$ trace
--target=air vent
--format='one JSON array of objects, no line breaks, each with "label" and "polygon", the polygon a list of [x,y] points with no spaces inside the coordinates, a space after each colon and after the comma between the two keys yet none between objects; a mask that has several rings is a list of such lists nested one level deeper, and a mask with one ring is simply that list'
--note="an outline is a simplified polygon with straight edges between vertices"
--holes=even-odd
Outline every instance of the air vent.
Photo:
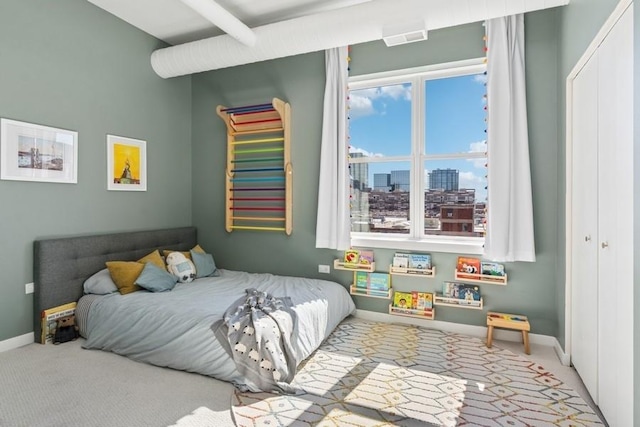
[{"label": "air vent", "polygon": [[420,22],[401,26],[389,27],[390,28],[385,27],[383,30],[383,39],[387,47],[427,40],[427,30],[424,22]]}]

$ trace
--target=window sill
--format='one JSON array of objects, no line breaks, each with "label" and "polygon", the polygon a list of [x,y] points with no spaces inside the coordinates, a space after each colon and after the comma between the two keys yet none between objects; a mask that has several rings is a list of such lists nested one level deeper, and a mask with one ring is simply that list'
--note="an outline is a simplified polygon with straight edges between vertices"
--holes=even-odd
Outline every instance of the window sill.
[{"label": "window sill", "polygon": [[484,238],[453,238],[434,237],[427,239],[417,239],[406,236],[389,235],[381,236],[370,236],[363,233],[351,233],[351,246],[358,247],[405,250],[427,252],[459,253],[468,254],[481,255],[483,251]]}]

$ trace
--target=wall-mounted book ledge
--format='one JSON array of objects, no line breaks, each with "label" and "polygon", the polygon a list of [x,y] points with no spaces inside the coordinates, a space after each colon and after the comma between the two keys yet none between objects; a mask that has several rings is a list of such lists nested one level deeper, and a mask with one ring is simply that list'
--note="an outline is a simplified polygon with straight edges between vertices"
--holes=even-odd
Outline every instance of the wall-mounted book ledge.
[{"label": "wall-mounted book ledge", "polygon": [[391,303],[389,306],[389,314],[410,317],[425,319],[433,320],[435,316],[435,308],[416,310],[418,309],[402,308],[394,307]]},{"label": "wall-mounted book ledge", "polygon": [[229,108],[222,106],[217,106],[217,113],[227,125],[226,207],[226,217],[225,226],[227,233],[236,230],[283,231],[289,236],[292,231],[292,185],[293,173],[290,157],[290,105],[284,101],[274,98],[271,103]]},{"label": "wall-mounted book ledge", "polygon": [[362,271],[371,272],[375,271],[375,261],[368,264],[351,263],[339,260],[340,259],[334,259],[334,269],[338,270],[355,271]]},{"label": "wall-mounted book ledge", "polygon": [[431,277],[435,276],[436,271],[435,267],[428,268],[422,269],[424,268],[419,268],[397,267],[390,264],[389,269],[390,273],[395,275],[412,276],[427,277]]},{"label": "wall-mounted book ledge", "polygon": [[488,284],[503,285],[507,285],[507,274],[500,276],[491,275],[483,274],[472,274],[460,272],[456,270],[454,275],[455,279],[464,282],[477,283]]}]

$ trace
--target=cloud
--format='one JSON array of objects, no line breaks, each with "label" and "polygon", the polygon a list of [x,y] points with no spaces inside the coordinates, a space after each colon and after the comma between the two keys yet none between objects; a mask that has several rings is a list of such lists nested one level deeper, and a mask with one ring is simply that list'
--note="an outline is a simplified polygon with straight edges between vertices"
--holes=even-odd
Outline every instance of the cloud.
[{"label": "cloud", "polygon": [[410,101],[411,99],[411,87],[408,85],[393,85],[389,86],[384,86],[379,88],[380,96],[385,97],[389,97],[395,100],[402,99]]},{"label": "cloud", "polygon": [[386,103],[382,102],[378,109],[374,106],[374,101],[383,101],[386,99],[399,100],[399,99],[411,101],[411,89],[410,85],[391,85],[373,88],[355,90],[350,92],[350,98],[349,102],[350,108],[350,117],[353,119],[370,115],[378,114],[382,115],[386,114]]},{"label": "cloud", "polygon": [[461,171],[459,174],[459,189],[475,189],[475,193],[476,201],[484,201],[484,198],[486,198],[486,191],[484,188],[486,185],[486,179],[471,172],[465,172]]},{"label": "cloud", "polygon": [[366,116],[374,114],[375,112],[373,105],[372,99],[359,95],[355,95],[352,93],[350,97],[350,110],[349,114],[351,118],[354,118]]},{"label": "cloud", "polygon": [[384,155],[380,153],[372,153],[368,151],[358,147],[350,146],[349,151],[350,154],[357,153],[362,153],[364,158],[365,157],[384,157]]},{"label": "cloud", "polygon": [[459,174],[459,184],[460,188],[476,188],[482,185],[484,179],[472,172],[460,171]]},{"label": "cloud", "polygon": [[[487,145],[486,140],[482,140],[484,141],[479,141],[471,143],[470,146],[469,153],[487,153]],[[472,163],[475,168],[484,168],[487,163],[487,158],[475,158],[467,160]]]},{"label": "cloud", "polygon": [[478,74],[474,76],[474,81],[478,83],[483,84],[487,83],[487,75],[483,73],[482,74]]},{"label": "cloud", "polygon": [[481,140],[483,141],[479,141],[471,143],[469,152],[473,153],[482,152],[484,152],[483,153],[487,151],[487,145],[486,140]]}]

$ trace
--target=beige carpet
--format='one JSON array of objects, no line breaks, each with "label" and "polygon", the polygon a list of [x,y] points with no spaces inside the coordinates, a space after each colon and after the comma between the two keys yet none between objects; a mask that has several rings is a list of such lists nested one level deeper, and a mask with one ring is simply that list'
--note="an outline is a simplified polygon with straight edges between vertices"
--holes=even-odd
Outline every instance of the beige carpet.
[{"label": "beige carpet", "polygon": [[541,366],[509,351],[497,348],[487,349],[483,341],[477,338],[420,327],[360,321],[342,323],[328,339],[299,369],[293,384],[305,392],[299,395],[277,395],[266,393],[243,393],[236,390],[232,397],[232,412],[237,426],[409,426],[426,425],[449,426],[581,426],[602,425],[598,417],[582,398]]}]

